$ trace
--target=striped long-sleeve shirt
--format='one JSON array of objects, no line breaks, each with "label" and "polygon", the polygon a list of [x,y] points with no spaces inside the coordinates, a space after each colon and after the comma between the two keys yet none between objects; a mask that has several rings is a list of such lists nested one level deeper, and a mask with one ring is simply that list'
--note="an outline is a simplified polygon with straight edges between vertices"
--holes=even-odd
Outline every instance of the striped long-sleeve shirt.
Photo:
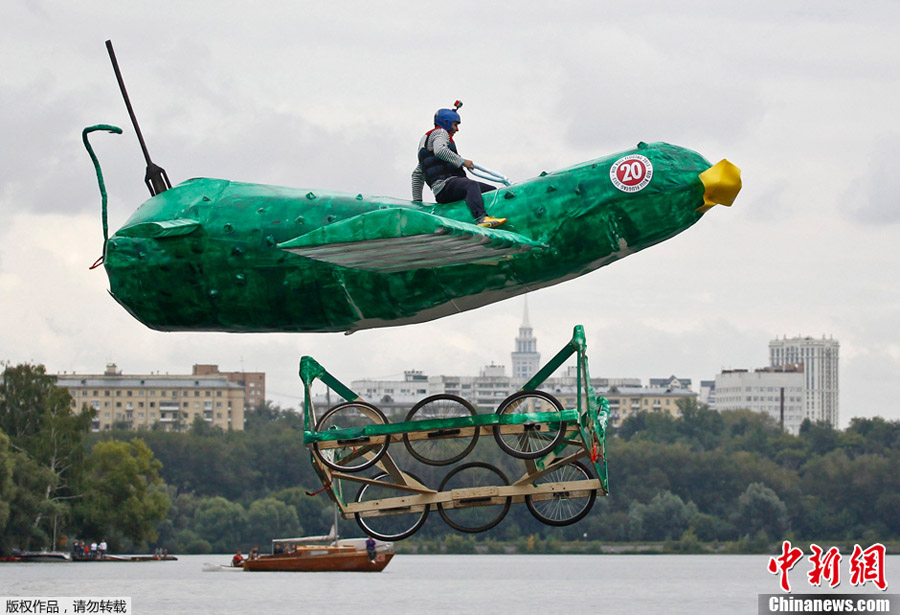
[{"label": "striped long-sleeve shirt", "polygon": [[[417,151],[424,147],[434,152],[436,157],[457,167],[462,167],[465,159],[449,149],[450,137],[448,132],[442,128],[437,128],[429,134],[423,135]],[[423,189],[425,182],[424,174],[421,169],[421,165],[417,165],[412,173],[411,182],[413,201],[422,201]],[[431,188],[435,196],[442,190],[448,178],[437,180]]]}]

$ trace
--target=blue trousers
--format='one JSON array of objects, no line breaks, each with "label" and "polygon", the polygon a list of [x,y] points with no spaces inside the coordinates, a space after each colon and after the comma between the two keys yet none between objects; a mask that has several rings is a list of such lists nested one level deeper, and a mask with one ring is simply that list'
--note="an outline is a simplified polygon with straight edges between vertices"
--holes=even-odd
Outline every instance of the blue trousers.
[{"label": "blue trousers", "polygon": [[495,190],[495,186],[463,177],[453,177],[446,182],[444,186],[435,197],[438,203],[450,203],[464,199],[474,218],[478,220],[485,215],[482,193]]}]

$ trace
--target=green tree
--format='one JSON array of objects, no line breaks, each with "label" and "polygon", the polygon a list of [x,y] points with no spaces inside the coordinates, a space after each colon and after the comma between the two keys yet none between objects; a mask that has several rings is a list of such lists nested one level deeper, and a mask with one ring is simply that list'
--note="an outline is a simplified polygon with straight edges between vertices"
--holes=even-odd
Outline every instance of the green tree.
[{"label": "green tree", "polygon": [[703,513],[700,513],[691,519],[691,528],[698,539],[707,542],[730,540],[736,538],[736,533],[732,524],[728,521],[717,516]]},{"label": "green tree", "polygon": [[692,520],[698,513],[697,507],[691,502],[686,503],[678,496],[668,491],[663,491],[655,496],[648,504],[633,503],[629,511],[629,520],[632,530],[632,537],[636,539],[654,540],[679,539],[690,526]]},{"label": "green tree", "polygon": [[778,451],[786,442],[785,438],[789,439],[793,437],[782,432],[777,421],[770,414],[744,410],[735,410],[721,413],[724,424],[725,446],[726,450],[737,451],[748,451],[760,454],[767,457],[775,457]]},{"label": "green tree", "polygon": [[735,512],[733,516],[733,523],[740,534],[746,536],[755,536],[761,532],[765,532],[770,537],[776,537],[783,536],[788,528],[788,518],[786,506],[773,490],[758,482],[750,484],[737,500]]},{"label": "green tree", "polygon": [[54,547],[53,527],[45,523],[35,523],[35,519],[55,519],[64,518],[66,504],[58,500],[48,499],[44,496],[46,485],[53,480],[54,476],[50,469],[40,464],[26,454],[9,450],[7,437],[0,431],[0,473],[6,474],[0,487],[0,508],[8,511],[5,521],[0,527],[0,554],[7,555],[14,549],[25,550]]},{"label": "green tree", "polygon": [[82,499],[76,508],[84,536],[105,536],[114,543],[119,536],[135,542],[151,541],[157,538],[156,527],[166,516],[170,503],[159,476],[160,463],[142,440],[135,438],[128,443],[116,440],[97,443],[92,449],[84,482],[86,497]]},{"label": "green tree", "polygon": [[694,447],[706,450],[712,450],[718,446],[721,435],[724,430],[724,421],[720,413],[705,404],[699,404],[695,398],[685,398],[677,401],[677,406],[681,416],[679,420],[675,422],[676,432],[685,442]]},{"label": "green tree", "polygon": [[839,434],[830,424],[823,421],[813,422],[806,418],[801,425],[799,432],[801,440],[805,442],[811,453],[819,455],[825,455],[838,447],[839,438]]},{"label": "green tree", "polygon": [[80,495],[73,488],[83,467],[84,454],[83,439],[90,427],[94,412],[87,408],[77,411],[73,410],[74,402],[66,390],[56,386],[54,378],[46,374],[42,365],[21,364],[14,366],[6,366],[0,379],[0,430],[8,436],[10,449],[27,456],[37,465],[48,470],[30,476],[20,475],[19,489],[26,488],[35,491],[30,497],[20,494],[21,499],[30,501],[40,497],[48,503],[36,506],[31,522],[34,527],[22,538],[27,544],[33,537],[48,534],[54,539],[68,509],[67,501]]},{"label": "green tree", "polygon": [[661,443],[672,443],[676,441],[677,437],[675,426],[676,419],[667,413],[657,412],[640,411],[628,416],[622,423],[616,434],[624,440],[638,439],[646,441]]},{"label": "green tree", "polygon": [[213,425],[205,420],[202,416],[198,415],[194,417],[189,430],[189,433],[195,436],[209,436],[222,431],[220,427]]},{"label": "green tree", "polygon": [[168,550],[181,553],[194,554],[203,554],[212,553],[212,545],[207,541],[201,538],[194,532],[185,528],[179,532],[176,538],[175,547]]},{"label": "green tree", "polygon": [[236,500],[256,495],[255,491],[259,483],[259,475],[248,462],[247,434],[243,432],[221,432],[200,436],[189,433],[156,431],[143,433],[142,437],[163,465],[161,474],[166,484],[175,487],[179,493],[193,493],[199,496],[221,496],[227,499]]},{"label": "green tree", "polygon": [[210,543],[213,552],[222,553],[230,552],[243,543],[243,537],[246,531],[247,517],[244,507],[237,503],[233,503],[222,497],[205,498],[199,503],[195,512],[193,529],[200,538]]},{"label": "green tree", "polygon": [[254,501],[250,506],[247,512],[247,522],[244,543],[250,543],[254,545],[265,544],[278,537],[291,537],[300,535],[302,531],[295,508],[277,499],[270,497]]},{"label": "green tree", "polygon": [[[900,421],[887,421],[881,417],[865,418],[851,418],[850,427],[843,433],[844,439],[855,436],[861,437],[862,446],[857,454],[882,454],[900,450]],[[846,442],[841,442],[842,448],[851,449]]]},{"label": "green tree", "polygon": [[303,430],[303,415],[290,408],[284,409],[278,404],[268,400],[264,400],[248,409],[245,413],[245,427],[246,431],[267,430],[273,426],[282,427],[289,426]]},{"label": "green tree", "polygon": [[303,531],[311,535],[322,535],[328,533],[332,521],[325,521],[324,511],[332,512],[332,503],[324,493],[317,497],[310,497],[303,487],[292,487],[272,493],[272,497],[295,509],[299,523]]},{"label": "green tree", "polygon": [[15,486],[13,479],[14,463],[13,454],[9,449],[9,438],[0,430],[0,535],[5,535],[5,528],[9,518],[10,512],[10,503],[14,496]]}]

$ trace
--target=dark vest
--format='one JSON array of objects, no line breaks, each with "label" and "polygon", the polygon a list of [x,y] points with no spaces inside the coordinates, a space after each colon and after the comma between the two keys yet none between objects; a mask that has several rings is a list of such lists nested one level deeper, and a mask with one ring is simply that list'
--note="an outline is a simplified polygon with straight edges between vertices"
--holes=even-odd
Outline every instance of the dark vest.
[{"label": "dark vest", "polygon": [[[467,177],[462,167],[456,167],[438,158],[433,151],[424,146],[418,151],[418,159],[427,185],[431,188],[437,181],[451,177]],[[453,153],[458,153],[455,144],[451,137],[449,148]],[[430,135],[436,128],[425,134]]]}]

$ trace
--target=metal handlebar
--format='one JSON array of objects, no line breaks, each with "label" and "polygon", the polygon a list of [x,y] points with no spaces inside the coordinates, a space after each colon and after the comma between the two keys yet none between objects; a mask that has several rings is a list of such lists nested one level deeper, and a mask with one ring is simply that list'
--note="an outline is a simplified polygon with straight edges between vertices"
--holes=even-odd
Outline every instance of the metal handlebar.
[{"label": "metal handlebar", "polygon": [[510,182],[507,177],[494,171],[485,168],[478,165],[474,165],[474,168],[469,170],[475,175],[484,179],[495,182],[504,184],[505,186],[509,186]]}]

